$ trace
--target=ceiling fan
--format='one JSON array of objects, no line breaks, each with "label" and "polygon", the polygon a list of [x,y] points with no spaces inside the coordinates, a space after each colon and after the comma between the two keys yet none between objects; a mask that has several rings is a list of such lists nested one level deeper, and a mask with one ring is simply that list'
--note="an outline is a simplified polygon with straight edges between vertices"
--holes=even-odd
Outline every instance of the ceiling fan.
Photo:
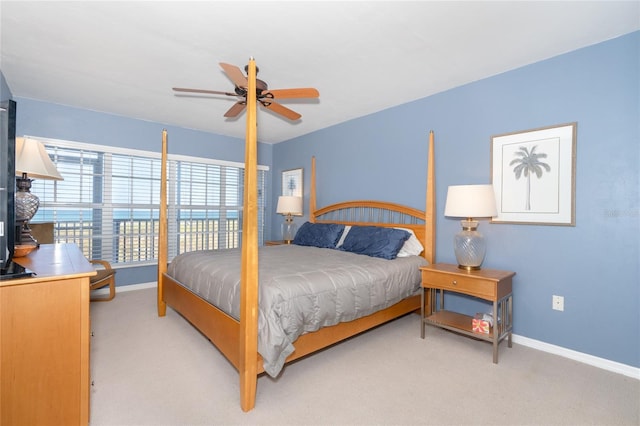
[{"label": "ceiling fan", "polygon": [[[257,101],[264,107],[293,121],[298,120],[302,115],[280,104],[275,100],[298,98],[315,98],[319,97],[319,93],[316,88],[268,89],[267,83],[260,79],[256,79],[256,93]],[[173,90],[177,92],[212,94],[229,96],[233,96],[238,98],[237,102],[224,114],[225,117],[232,118],[237,116],[245,110],[247,101],[247,91],[248,79],[237,66],[225,63],[220,63],[220,65],[229,79],[232,81],[235,86],[234,92],[228,92],[200,89],[182,88],[174,87]],[[248,66],[245,66],[245,72],[248,72]]]}]

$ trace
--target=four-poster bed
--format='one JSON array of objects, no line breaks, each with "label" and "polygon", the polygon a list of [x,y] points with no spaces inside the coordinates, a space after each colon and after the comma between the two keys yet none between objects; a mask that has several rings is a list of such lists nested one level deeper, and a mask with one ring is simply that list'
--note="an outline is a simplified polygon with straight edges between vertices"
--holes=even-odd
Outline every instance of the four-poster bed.
[{"label": "four-poster bed", "polygon": [[[266,282],[282,280],[283,276],[266,269],[267,265],[258,262],[258,253],[267,260],[274,258],[278,250],[287,251],[287,257],[295,251],[324,251],[332,256],[340,253],[367,261],[394,264],[412,261],[410,257],[421,258],[424,263],[433,263],[435,247],[435,196],[433,131],[429,136],[426,212],[392,203],[373,201],[350,201],[320,208],[316,208],[315,159],[312,159],[309,222],[313,224],[326,224],[372,226],[387,228],[402,228],[412,231],[424,249],[420,255],[394,260],[368,259],[365,255],[342,252],[336,249],[311,247],[258,247],[257,216],[257,157],[255,81],[255,62],[251,58],[248,69],[247,130],[245,154],[245,193],[243,211],[243,238],[239,261],[239,298],[236,309],[217,306],[173,276],[179,268],[172,264],[168,272],[167,221],[167,133],[163,131],[162,156],[162,170],[158,275],[158,316],[165,316],[167,304],[189,321],[217,347],[240,373],[241,408],[246,412],[255,406],[257,376],[264,372],[274,375],[270,368],[265,369],[268,360],[260,354],[258,340],[263,344],[262,330],[265,322]],[[410,270],[417,273],[418,283],[400,295],[389,296],[379,310],[367,311],[354,319],[328,326],[317,327],[297,333],[290,350],[281,354],[282,362],[292,361],[391,320],[420,309],[419,275],[418,266],[411,266]],[[300,275],[313,275],[316,271],[300,271]],[[366,264],[363,268],[376,269],[377,265]],[[293,316],[306,316],[296,312]],[[344,233],[349,239],[346,229]]]}]

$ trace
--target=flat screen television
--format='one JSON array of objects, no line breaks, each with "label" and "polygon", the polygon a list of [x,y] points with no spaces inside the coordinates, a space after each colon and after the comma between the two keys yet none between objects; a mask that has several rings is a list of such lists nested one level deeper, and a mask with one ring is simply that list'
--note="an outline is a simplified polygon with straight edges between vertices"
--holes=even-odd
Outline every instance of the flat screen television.
[{"label": "flat screen television", "polygon": [[16,101],[8,100],[0,102],[0,279],[15,278],[25,275],[25,269],[12,262],[16,233],[15,220],[15,147],[16,125]]}]

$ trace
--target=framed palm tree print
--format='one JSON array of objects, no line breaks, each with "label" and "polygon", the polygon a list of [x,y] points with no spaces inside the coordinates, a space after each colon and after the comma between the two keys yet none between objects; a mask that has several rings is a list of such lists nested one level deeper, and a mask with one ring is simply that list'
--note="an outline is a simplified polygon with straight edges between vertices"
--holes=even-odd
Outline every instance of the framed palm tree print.
[{"label": "framed palm tree print", "polygon": [[296,169],[286,170],[282,172],[282,195],[289,196],[303,197],[303,168],[298,168]]},{"label": "framed palm tree print", "polygon": [[495,192],[498,215],[492,219],[492,223],[510,223],[575,226],[575,175],[577,122],[512,133],[491,136],[491,164],[492,182]]}]

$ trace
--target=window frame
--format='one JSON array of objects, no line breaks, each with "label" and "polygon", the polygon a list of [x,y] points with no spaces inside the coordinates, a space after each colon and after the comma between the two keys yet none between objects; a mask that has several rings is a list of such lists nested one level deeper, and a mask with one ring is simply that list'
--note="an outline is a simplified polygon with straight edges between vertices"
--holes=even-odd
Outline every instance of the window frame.
[{"label": "window frame", "polygon": [[[81,173],[78,181],[83,181],[83,177],[90,176],[93,194],[91,202],[56,202],[57,182],[36,180],[32,184],[32,192],[41,198],[40,208],[33,221],[56,221],[57,212],[73,207],[91,209],[92,220],[98,216],[100,224],[90,224],[91,236],[78,237],[92,240],[86,244],[77,237],[60,236],[59,226],[54,226],[54,241],[59,242],[74,242],[78,244],[86,257],[109,260],[115,266],[145,266],[157,263],[160,184],[160,168],[161,154],[157,152],[38,137],[33,137],[43,142],[55,165],[72,157],[58,157],[65,150],[78,150],[79,161],[84,161],[83,153],[98,153],[92,173]],[[239,247],[242,237],[242,206],[244,183],[244,163],[169,153],[167,168],[169,260],[183,251],[190,251],[196,246],[217,249]],[[113,174],[114,158],[119,156],[148,161],[151,169],[148,189],[152,190],[149,203],[137,203],[135,197],[128,205],[114,200]],[[194,196],[185,190],[185,184],[177,181],[180,168],[221,171],[219,203],[215,206],[210,205],[211,196],[207,195],[203,205],[177,204],[181,196]],[[124,235],[124,239],[143,236],[147,254],[150,249],[152,254],[141,260],[139,255],[123,259],[120,252],[124,246],[115,227],[116,222],[115,211],[128,210],[129,214],[126,218],[117,220],[136,222],[133,216],[137,208],[150,214],[148,221],[151,225],[146,231]],[[195,210],[206,213],[218,211],[218,218],[204,219],[211,222],[204,238],[214,242],[202,246],[192,243],[202,231],[194,231],[192,226],[186,230],[181,212],[192,218]],[[268,166],[259,165],[258,189],[259,193],[259,243],[262,244],[268,225],[266,217]],[[231,230],[226,229],[229,220],[222,221],[228,211],[237,211],[237,216]],[[137,181],[135,176],[119,176],[125,179],[129,186],[128,190],[133,194],[133,186]],[[207,174],[206,179],[200,182],[215,193],[216,183],[210,184]],[[229,198],[224,194],[230,190],[236,204],[228,204]],[[236,184],[230,188],[226,181],[233,174]],[[104,230],[99,234],[92,234],[96,228]],[[102,184],[95,183],[98,176],[103,180]],[[96,198],[95,191],[102,190],[100,197]],[[133,241],[134,247],[128,251],[140,250]],[[191,243],[178,243],[181,238]],[[101,162],[102,170],[94,169]],[[46,212],[53,217],[48,217],[40,212]]]}]

